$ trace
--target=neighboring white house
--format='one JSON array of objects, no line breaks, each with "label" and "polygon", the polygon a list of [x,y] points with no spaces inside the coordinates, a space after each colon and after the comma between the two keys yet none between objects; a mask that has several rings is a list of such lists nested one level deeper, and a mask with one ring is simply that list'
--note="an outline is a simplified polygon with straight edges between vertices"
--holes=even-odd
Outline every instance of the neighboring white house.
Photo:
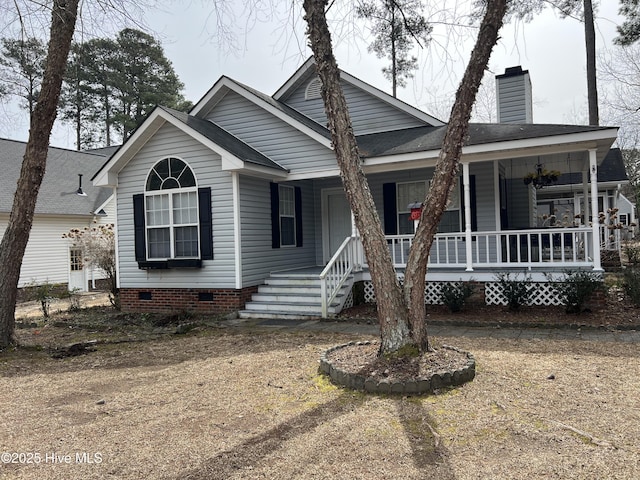
[{"label": "neighboring white house", "polygon": [[[105,154],[89,153],[50,147],[48,154],[46,171],[38,197],[33,223],[20,274],[19,287],[41,283],[67,284],[69,289],[88,290],[92,280],[97,279],[91,271],[83,266],[83,253],[70,245],[63,235],[73,228],[91,227],[97,224],[115,224],[115,205],[112,189],[93,186],[89,178],[109,159]],[[0,139],[0,167],[3,173],[0,177],[0,235],[4,234],[7,225],[26,144],[19,141]]]},{"label": "neighboring white house", "polygon": [[[340,308],[352,282],[371,279],[344,193],[331,142],[313,58],[307,60],[272,97],[222,76],[188,114],[158,106],[94,177],[94,185],[116,188],[120,297],[123,310],[154,311],[222,311],[247,307],[243,315],[329,315]],[[597,217],[598,169],[617,137],[616,127],[531,124],[529,75],[518,67],[497,78],[503,123],[470,125],[468,140],[462,150],[459,184],[444,215],[429,258],[428,284],[463,279],[490,282],[497,272],[529,271],[535,281],[546,282],[545,275],[571,268],[601,272],[599,226],[585,220],[565,229],[537,227],[537,190],[522,179],[538,165],[563,172],[578,172],[589,182],[580,191],[589,191],[589,212]],[[386,234],[392,259],[401,275],[413,234],[410,205],[424,200],[438,158],[446,125],[441,121],[377,89],[343,71],[341,81],[349,107],[364,170]]]}]

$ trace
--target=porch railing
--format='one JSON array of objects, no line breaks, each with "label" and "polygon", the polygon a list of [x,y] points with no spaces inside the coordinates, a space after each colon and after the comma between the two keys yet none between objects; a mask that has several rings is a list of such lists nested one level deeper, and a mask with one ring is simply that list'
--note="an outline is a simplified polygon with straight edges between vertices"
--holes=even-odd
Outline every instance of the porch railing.
[{"label": "porch railing", "polygon": [[354,270],[361,267],[361,247],[359,238],[353,236],[345,239],[344,241],[320,274],[321,286],[321,299],[322,317],[327,319],[328,313],[328,309],[331,304],[340,290]]},{"label": "porch railing", "polygon": [[[559,267],[586,266],[593,264],[593,231],[589,228],[556,228],[479,232],[471,232],[471,248],[467,249],[467,237],[464,232],[437,234],[434,239],[429,258],[428,266],[464,268],[507,266],[522,266],[529,267],[540,266],[544,263]],[[395,267],[405,267],[409,252],[413,239],[413,235],[395,235],[386,237]],[[472,254],[468,259],[468,252]]]}]

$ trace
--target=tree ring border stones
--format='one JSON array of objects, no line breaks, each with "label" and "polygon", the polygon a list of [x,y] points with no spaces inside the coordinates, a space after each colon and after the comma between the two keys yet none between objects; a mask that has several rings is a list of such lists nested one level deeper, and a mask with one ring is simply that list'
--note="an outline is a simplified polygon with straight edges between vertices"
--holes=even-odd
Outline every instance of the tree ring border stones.
[{"label": "tree ring border stones", "polygon": [[354,346],[370,345],[374,342],[368,341],[362,342],[351,342],[335,346],[325,351],[322,355],[320,361],[319,371],[328,376],[334,384],[369,393],[376,393],[412,395],[431,393],[444,387],[461,385],[472,380],[475,376],[475,359],[472,354],[452,346],[444,345],[440,348],[452,350],[466,355],[467,360],[465,365],[459,369],[451,371],[441,371],[433,373],[430,377],[406,380],[391,381],[387,379],[378,380],[355,373],[350,373],[335,366],[328,357],[333,352],[339,349]]}]

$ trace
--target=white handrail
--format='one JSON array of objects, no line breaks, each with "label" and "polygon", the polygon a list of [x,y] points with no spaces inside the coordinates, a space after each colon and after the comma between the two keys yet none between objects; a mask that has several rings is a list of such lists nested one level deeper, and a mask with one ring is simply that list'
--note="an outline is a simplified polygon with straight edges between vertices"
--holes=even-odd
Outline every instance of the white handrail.
[{"label": "white handrail", "polygon": [[346,238],[320,274],[321,286],[321,295],[322,317],[327,319],[329,306],[334,299],[347,279],[354,269],[356,262],[356,237],[352,236]]},{"label": "white handrail", "polygon": [[[515,266],[535,267],[547,262],[559,267],[584,266],[593,265],[592,251],[594,244],[591,229],[580,227],[572,228],[555,228],[491,231],[475,231],[468,235],[464,232],[442,233],[435,236],[428,262],[429,266],[464,268],[478,267]],[[413,235],[395,235],[386,237],[395,267],[405,267],[410,247],[413,241]],[[471,236],[471,246],[466,244]],[[471,251],[471,258],[467,257]]]}]

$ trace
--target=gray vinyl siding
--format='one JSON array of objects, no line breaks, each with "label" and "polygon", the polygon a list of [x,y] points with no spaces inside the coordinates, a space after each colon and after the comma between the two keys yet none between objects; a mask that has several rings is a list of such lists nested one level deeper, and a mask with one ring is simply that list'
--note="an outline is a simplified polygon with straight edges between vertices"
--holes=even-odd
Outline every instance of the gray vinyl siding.
[{"label": "gray vinyl siding", "polygon": [[499,227],[496,223],[496,214],[495,209],[497,192],[494,191],[494,162],[484,162],[470,165],[470,174],[475,175],[476,191],[476,197],[477,231],[495,231]]},{"label": "gray vinyl siding", "polygon": [[530,79],[528,73],[520,75],[507,77],[497,79],[497,89],[498,123],[532,123],[532,99]]},{"label": "gray vinyl siding", "polygon": [[[231,174],[221,171],[220,157],[175,127],[165,124],[122,170],[119,174],[117,197],[120,287],[125,288],[143,287],[154,288],[235,288],[235,251],[234,242]],[[183,159],[192,169],[196,177],[198,187],[212,187],[213,250],[215,259],[203,262],[203,268],[156,270],[140,270],[135,259],[134,248],[133,195],[143,193],[148,172],[156,162],[168,156],[173,156]]]},{"label": "gray vinyl siding", "polygon": [[[425,126],[424,122],[354,86],[342,80],[342,86],[348,105],[354,131],[357,135],[422,126]],[[287,104],[313,119],[322,125],[327,125],[322,98],[318,98],[310,100],[305,100],[305,92],[308,82],[304,82],[287,100]]]},{"label": "gray vinyl siding", "polygon": [[270,182],[266,180],[244,176],[240,176],[240,189],[242,264],[242,275],[243,287],[261,284],[270,272],[316,265],[316,245],[314,241],[317,237],[314,207],[314,196],[313,183],[309,181],[290,183],[284,185],[299,186],[302,194],[303,242],[303,247],[290,247],[272,248],[271,227]]},{"label": "gray vinyl siding", "polygon": [[530,227],[530,194],[529,187],[523,183],[521,178],[507,179],[507,209],[509,225],[509,229],[525,229]]},{"label": "gray vinyl siding", "polygon": [[333,151],[307,135],[241,96],[233,92],[229,92],[216,106],[207,118],[213,121],[243,141],[281,165],[295,173],[301,173],[337,167]]}]

